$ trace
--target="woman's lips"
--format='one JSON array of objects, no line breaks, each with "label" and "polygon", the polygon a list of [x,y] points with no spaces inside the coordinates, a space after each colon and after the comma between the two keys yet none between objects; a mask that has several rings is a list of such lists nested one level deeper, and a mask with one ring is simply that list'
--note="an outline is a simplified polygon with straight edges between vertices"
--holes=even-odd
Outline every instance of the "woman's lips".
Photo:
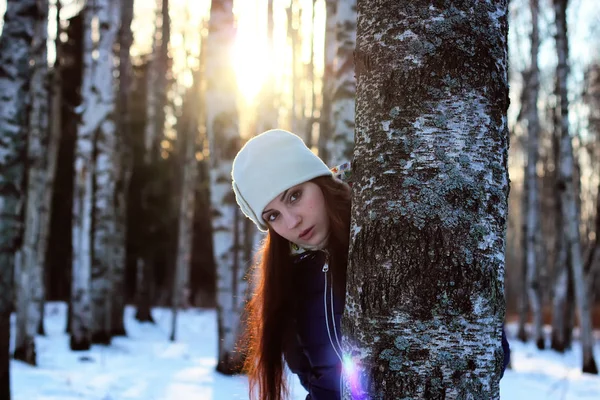
[{"label": "woman's lips", "polygon": [[309,240],[312,235],[314,229],[314,225],[313,227],[309,228],[302,232],[301,233],[299,236],[300,239],[305,240]]}]

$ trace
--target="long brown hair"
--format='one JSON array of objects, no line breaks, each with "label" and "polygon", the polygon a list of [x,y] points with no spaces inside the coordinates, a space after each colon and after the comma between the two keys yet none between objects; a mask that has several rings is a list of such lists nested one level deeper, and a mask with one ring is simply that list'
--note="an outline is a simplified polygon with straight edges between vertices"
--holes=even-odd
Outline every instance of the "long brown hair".
[{"label": "long brown hair", "polygon": [[[289,327],[292,312],[291,279],[292,261],[289,242],[270,228],[257,255],[257,262],[251,275],[254,280],[255,292],[247,307],[248,322],[246,335],[247,353],[245,368],[249,378],[251,399],[270,400],[281,400],[289,393],[284,374],[283,353],[284,337]],[[310,181],[319,186],[323,192],[327,213],[330,219],[331,230],[327,248],[330,257],[329,261],[335,285],[334,289],[338,295],[344,295],[349,237],[351,196],[349,186],[331,177],[319,177]]]}]

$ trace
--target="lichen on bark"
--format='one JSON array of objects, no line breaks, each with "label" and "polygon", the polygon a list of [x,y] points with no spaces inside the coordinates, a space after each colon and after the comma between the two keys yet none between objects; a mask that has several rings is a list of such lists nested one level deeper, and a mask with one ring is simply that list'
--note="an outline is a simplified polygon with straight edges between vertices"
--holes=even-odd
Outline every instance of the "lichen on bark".
[{"label": "lichen on bark", "polygon": [[502,356],[501,329],[504,316],[503,281],[508,182],[507,167],[508,140],[506,118],[508,95],[506,60],[507,1],[486,1],[476,2],[359,0],[356,58],[357,92],[356,138],[351,239],[344,327],[344,351],[355,360],[363,374],[362,389],[371,398],[486,398],[497,399]]}]

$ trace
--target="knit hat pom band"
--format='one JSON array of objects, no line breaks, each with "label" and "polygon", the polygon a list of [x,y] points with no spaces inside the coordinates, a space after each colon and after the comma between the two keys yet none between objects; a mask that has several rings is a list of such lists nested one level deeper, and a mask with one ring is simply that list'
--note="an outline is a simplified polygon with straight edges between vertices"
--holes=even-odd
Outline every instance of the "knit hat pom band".
[{"label": "knit hat pom band", "polygon": [[233,188],[237,202],[244,214],[254,222],[260,230],[266,231],[268,227],[262,216],[265,206],[278,195],[289,188],[320,176],[332,176],[332,173],[323,161],[313,153],[304,143],[301,138],[287,131],[277,129],[265,132],[249,140],[239,152],[234,160],[232,170]]}]

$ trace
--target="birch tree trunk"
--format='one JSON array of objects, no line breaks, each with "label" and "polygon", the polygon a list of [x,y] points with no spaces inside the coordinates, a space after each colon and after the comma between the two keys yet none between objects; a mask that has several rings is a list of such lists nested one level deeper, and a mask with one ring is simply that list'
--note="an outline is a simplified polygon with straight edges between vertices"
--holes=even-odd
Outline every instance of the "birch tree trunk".
[{"label": "birch tree trunk", "polygon": [[560,103],[560,128],[561,134],[559,162],[558,166],[560,183],[559,188],[561,193],[563,226],[562,232],[564,234],[571,266],[580,325],[580,338],[582,346],[583,362],[582,372],[597,374],[598,370],[594,359],[593,350],[594,342],[588,293],[583,271],[583,262],[580,242],[579,223],[579,216],[575,194],[573,149],[568,124],[568,99],[567,86],[568,64],[568,46],[566,12],[568,0],[554,0],[557,32],[556,37],[556,45],[558,56],[557,72]]},{"label": "birch tree trunk", "polygon": [[[273,64],[271,61],[267,66],[269,69],[265,83],[261,89],[259,111],[257,118],[257,130],[259,133],[277,127],[278,118],[275,100],[275,82],[274,75]],[[274,26],[273,3],[274,0],[268,0],[267,5],[267,29],[268,53],[271,60],[273,60],[275,56],[274,49]]]},{"label": "birch tree trunk", "polygon": [[112,307],[111,314],[111,336],[125,336],[124,316],[125,304],[125,289],[124,284],[125,276],[127,224],[127,198],[133,165],[133,158],[129,136],[131,129],[131,114],[129,94],[131,90],[133,75],[130,54],[130,50],[133,40],[131,25],[133,17],[133,0],[121,0],[121,21],[119,29],[119,64],[118,121],[118,134],[117,138],[118,148],[118,161],[116,169],[119,173],[115,195],[116,203],[115,208],[117,219],[115,242],[115,262],[113,266],[113,280],[111,300]]},{"label": "birch tree trunk", "polygon": [[214,258],[217,265],[217,307],[219,342],[217,371],[227,375],[242,371],[238,359],[239,355],[235,353],[240,315],[235,300],[239,294],[235,288],[236,271],[242,246],[235,246],[239,243],[238,230],[238,214],[231,183],[231,171],[233,160],[240,147],[240,142],[235,94],[236,88],[229,56],[234,37],[233,0],[212,0],[211,6],[208,36],[206,42],[206,110],[207,132],[210,149],[210,178]]},{"label": "birch tree trunk", "polygon": [[345,365],[352,363],[356,372],[347,379],[343,398],[366,398],[455,399],[498,399],[503,356],[501,337],[505,308],[503,297],[508,186],[507,159],[508,150],[507,1],[490,0],[471,3],[417,1],[359,0],[356,60],[357,92],[357,119],[351,237],[345,313],[343,319]]},{"label": "birch tree trunk", "polygon": [[98,121],[95,129],[94,180],[93,238],[92,277],[91,284],[93,305],[92,338],[93,343],[109,344],[111,340],[112,283],[115,266],[120,260],[117,259],[117,219],[115,199],[117,192],[116,184],[119,174],[117,167],[120,163],[117,143],[115,117],[116,105],[115,85],[114,78],[116,66],[113,60],[113,49],[116,43],[121,11],[120,0],[94,0],[97,22],[99,31],[98,42],[94,44],[98,55],[93,66],[93,92],[97,97],[94,114]]},{"label": "birch tree trunk", "polygon": [[23,225],[21,220],[23,204],[25,199],[25,162],[24,158],[27,146],[28,110],[30,105],[29,86],[33,70],[27,67],[33,55],[31,46],[35,32],[35,24],[39,18],[36,0],[7,0],[3,29],[0,39],[0,84],[0,162],[0,398],[10,400],[9,344],[10,330],[10,316],[13,309],[13,269],[15,262],[15,254],[18,250],[22,236]]},{"label": "birch tree trunk", "polygon": [[[70,346],[72,350],[88,350],[91,345],[93,325],[92,296],[92,273],[95,245],[94,247],[93,226],[95,173],[96,164],[94,159],[98,135],[111,107],[104,99],[108,77],[105,71],[101,71],[99,58],[94,58],[94,52],[99,50],[94,38],[103,4],[103,0],[88,3],[83,11],[84,17],[83,60],[83,74],[81,92],[82,103],[79,109],[81,120],[77,134],[75,156],[72,238],[73,242],[73,259],[72,272]],[[112,84],[107,85],[112,89]]]},{"label": "birch tree trunk", "polygon": [[336,49],[336,24],[337,4],[338,0],[326,0],[326,24],[324,42],[324,67],[322,91],[322,106],[320,118],[320,122],[318,146],[318,155],[325,163],[329,165],[329,153],[327,147],[328,142],[330,141],[333,133],[332,106],[332,102],[334,94],[334,65]]},{"label": "birch tree trunk", "polygon": [[333,132],[328,148],[329,161],[331,165],[338,165],[352,159],[354,144],[355,116],[355,104],[356,82],[354,70],[354,53],[356,42],[357,0],[338,0],[336,32],[336,38],[337,46],[334,73],[335,78],[334,82],[335,88],[332,102],[333,124]]},{"label": "birch tree trunk", "polygon": [[539,140],[539,119],[537,105],[539,86],[539,70],[538,63],[539,41],[538,17],[539,13],[539,0],[530,0],[530,5],[532,20],[531,43],[531,63],[527,78],[527,88],[529,92],[527,96],[528,104],[527,111],[527,160],[525,168],[525,177],[527,184],[525,207],[525,229],[523,233],[525,238],[525,245],[524,250],[526,262],[524,266],[527,272],[527,282],[529,302],[533,318],[534,337],[538,349],[544,349],[544,344],[540,276],[539,271],[540,261],[538,256],[540,223],[539,218],[540,204],[537,171]]},{"label": "birch tree trunk", "polygon": [[28,118],[27,169],[27,189],[25,205],[23,238],[19,276],[16,277],[17,289],[17,316],[14,358],[36,366],[35,337],[41,316],[40,313],[44,290],[44,262],[46,249],[43,231],[48,225],[50,201],[47,180],[52,178],[53,173],[48,168],[49,155],[48,106],[48,82],[47,41],[49,4],[47,0],[37,0],[36,6],[38,18],[35,23],[35,31],[31,46],[32,54],[30,92],[30,108]]}]

